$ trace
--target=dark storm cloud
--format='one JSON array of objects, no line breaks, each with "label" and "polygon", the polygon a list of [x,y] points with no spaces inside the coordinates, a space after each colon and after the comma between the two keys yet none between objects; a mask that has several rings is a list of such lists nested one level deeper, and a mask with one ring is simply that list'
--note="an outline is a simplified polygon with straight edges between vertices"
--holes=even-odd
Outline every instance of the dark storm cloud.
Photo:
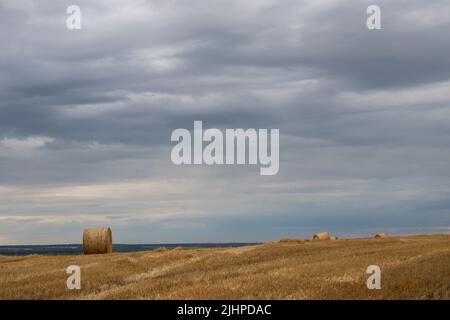
[{"label": "dark storm cloud", "polygon": [[[64,28],[65,4],[46,1],[37,4],[16,2],[3,5],[3,17],[17,15],[17,20],[5,19],[1,35],[5,49],[2,54],[2,114],[1,127],[4,134],[30,135],[39,134],[74,140],[157,144],[168,131],[180,125],[175,119],[202,115],[225,120],[224,126],[252,114],[264,122],[263,117],[274,118],[273,109],[289,107],[297,111],[300,120],[307,110],[325,114],[323,120],[327,122],[339,112],[330,96],[337,92],[413,85],[447,79],[450,72],[450,44],[445,30],[449,25],[449,19],[423,27],[422,22],[408,18],[408,13],[423,9],[431,21],[449,6],[445,3],[425,5],[417,2],[381,2],[384,29],[379,32],[370,32],[365,27],[365,3],[355,1],[337,5],[325,2],[311,3],[292,2],[253,4],[214,2],[208,5],[198,1],[189,4],[154,2],[137,2],[122,14],[118,3],[99,2],[96,6],[82,1],[84,29],[79,32],[70,32]],[[294,86],[281,106],[276,88],[310,78],[323,82],[308,96],[296,95]],[[122,102],[122,109],[70,118],[64,111],[79,106],[99,109],[115,102]],[[330,136],[330,132],[314,125],[309,135],[322,134]],[[165,132],[154,139],[148,138],[149,122],[154,133]],[[145,92],[152,92],[155,101],[138,97]],[[333,121],[337,131],[349,124]],[[211,102],[205,96],[216,92],[217,98]],[[196,110],[203,104],[209,105],[210,109]],[[181,95],[192,97],[192,102],[186,102]],[[130,101],[129,94],[136,94],[136,100]],[[167,98],[157,99],[162,92]],[[367,123],[364,118],[358,123]]]}]

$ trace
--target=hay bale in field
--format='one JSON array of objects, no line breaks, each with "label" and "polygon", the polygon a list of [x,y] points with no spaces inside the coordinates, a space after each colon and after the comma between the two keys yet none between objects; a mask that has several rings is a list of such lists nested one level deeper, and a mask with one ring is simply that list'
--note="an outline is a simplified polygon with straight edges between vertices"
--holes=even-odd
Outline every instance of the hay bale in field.
[{"label": "hay bale in field", "polygon": [[383,239],[388,238],[388,235],[385,233],[377,233],[375,236],[375,238],[379,239]]},{"label": "hay bale in field", "polygon": [[314,240],[330,240],[330,236],[329,236],[328,232],[322,232],[314,234],[313,239]]},{"label": "hay bale in field", "polygon": [[334,236],[332,236],[331,235],[330,240],[338,240],[338,237]]},{"label": "hay bale in field", "polygon": [[107,227],[108,228],[97,228],[85,229],[83,233],[83,248],[84,254],[103,254],[112,252],[112,233],[111,228]]}]

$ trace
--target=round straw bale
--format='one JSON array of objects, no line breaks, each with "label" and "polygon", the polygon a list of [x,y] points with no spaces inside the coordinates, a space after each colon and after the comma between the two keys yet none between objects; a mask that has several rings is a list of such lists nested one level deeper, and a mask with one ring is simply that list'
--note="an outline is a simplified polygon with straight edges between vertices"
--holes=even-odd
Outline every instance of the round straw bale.
[{"label": "round straw bale", "polygon": [[330,240],[330,236],[329,236],[328,232],[322,232],[314,234],[313,239],[314,240]]},{"label": "round straw bale", "polygon": [[108,228],[97,228],[85,229],[83,233],[83,248],[84,254],[103,254],[112,252],[112,233],[111,228],[107,227]]},{"label": "round straw bale", "polygon": [[377,233],[375,236],[375,238],[382,239],[388,238],[388,235],[385,233]]},{"label": "round straw bale", "polygon": [[338,237],[334,236],[332,236],[331,235],[330,240],[338,240]]}]

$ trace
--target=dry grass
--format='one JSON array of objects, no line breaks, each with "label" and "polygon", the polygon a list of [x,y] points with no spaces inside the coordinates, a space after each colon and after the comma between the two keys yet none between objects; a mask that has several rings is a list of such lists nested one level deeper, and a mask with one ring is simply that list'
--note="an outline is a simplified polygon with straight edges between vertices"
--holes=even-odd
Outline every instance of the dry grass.
[{"label": "dry grass", "polygon": [[[0,257],[0,299],[357,299],[450,299],[450,235],[395,237],[387,239],[361,239],[311,242],[290,240],[284,240],[250,247],[219,249],[159,250],[135,253],[117,253],[108,255],[68,256],[53,257],[32,255],[25,257]],[[366,267],[372,264],[380,265],[382,272],[382,290],[368,290],[366,286]],[[71,264],[80,265],[82,290],[67,290],[65,268]]]}]

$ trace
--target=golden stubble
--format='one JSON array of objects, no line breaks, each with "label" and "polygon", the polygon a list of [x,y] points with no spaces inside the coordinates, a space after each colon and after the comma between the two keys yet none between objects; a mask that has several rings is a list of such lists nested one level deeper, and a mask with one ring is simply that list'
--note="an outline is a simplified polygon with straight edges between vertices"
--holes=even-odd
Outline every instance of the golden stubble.
[{"label": "golden stubble", "polygon": [[[115,253],[103,255],[75,256],[53,256],[0,257],[0,299],[450,299],[450,235],[396,237],[385,239],[358,239],[314,242],[295,239],[285,239],[249,247],[213,249],[164,249],[134,253]],[[366,286],[366,268],[373,263],[381,267],[382,290],[368,290]],[[66,267],[73,264],[81,267],[81,290],[67,290],[66,285]]]}]

